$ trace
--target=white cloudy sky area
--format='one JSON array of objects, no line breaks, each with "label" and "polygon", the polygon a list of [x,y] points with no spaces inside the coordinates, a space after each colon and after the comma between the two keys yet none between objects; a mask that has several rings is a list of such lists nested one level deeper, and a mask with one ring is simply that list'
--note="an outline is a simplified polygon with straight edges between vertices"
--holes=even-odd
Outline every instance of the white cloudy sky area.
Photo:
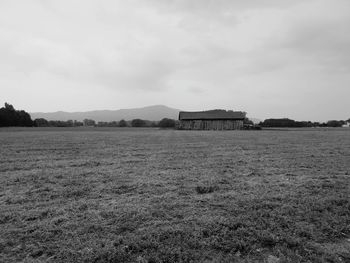
[{"label": "white cloudy sky area", "polygon": [[325,121],[331,119],[346,119],[350,117],[350,0],[344,0],[164,0],[112,0],[108,1],[68,0],[25,0],[21,1],[3,0],[0,5],[0,103],[9,102],[17,108],[31,112],[38,111],[77,111],[128,108],[159,104],[186,110],[202,110],[220,108],[247,111],[249,116],[260,118],[277,117],[287,117],[299,120]]}]

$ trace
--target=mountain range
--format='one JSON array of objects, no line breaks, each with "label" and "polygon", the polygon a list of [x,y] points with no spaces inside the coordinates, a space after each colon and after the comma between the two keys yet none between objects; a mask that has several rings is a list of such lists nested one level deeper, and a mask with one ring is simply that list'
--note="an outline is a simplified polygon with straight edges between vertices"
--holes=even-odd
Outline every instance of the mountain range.
[{"label": "mountain range", "polygon": [[[179,114],[180,110],[172,108],[162,105],[155,105],[139,108],[126,109],[112,110],[100,110],[80,112],[67,112],[63,111],[51,112],[36,112],[30,113],[32,119],[43,118],[47,120],[59,120],[63,121],[72,120],[76,120],[81,121],[85,119],[92,119],[98,122],[101,121],[103,122],[118,121],[122,119],[127,120],[137,119],[141,119],[153,121],[158,121],[164,118],[176,119],[177,121]],[[254,123],[260,122],[260,119],[250,118]]]},{"label": "mountain range", "polygon": [[180,110],[171,108],[163,105],[156,105],[140,108],[127,109],[111,110],[101,110],[81,112],[69,112],[61,111],[45,113],[46,112],[36,112],[30,113],[32,119],[43,118],[49,120],[60,120],[64,121],[71,120],[76,120],[81,121],[85,119],[92,119],[98,122],[99,121],[107,122],[114,121],[118,121],[122,119],[127,120],[137,119],[141,119],[153,121],[158,121],[164,118],[178,119],[179,112]]}]

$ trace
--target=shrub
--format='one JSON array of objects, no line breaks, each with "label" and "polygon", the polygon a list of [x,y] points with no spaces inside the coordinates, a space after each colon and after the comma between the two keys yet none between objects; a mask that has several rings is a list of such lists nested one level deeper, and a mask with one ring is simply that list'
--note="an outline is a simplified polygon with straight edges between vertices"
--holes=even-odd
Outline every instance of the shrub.
[{"label": "shrub", "polygon": [[212,185],[206,186],[200,185],[202,186],[196,186],[196,191],[198,194],[202,194],[211,193],[215,191],[218,188]]},{"label": "shrub", "polygon": [[175,120],[167,118],[163,118],[159,123],[159,127],[164,128],[174,128],[175,126]]},{"label": "shrub", "polygon": [[145,127],[146,125],[146,121],[145,121],[141,119],[133,119],[131,123],[131,126],[134,127]]},{"label": "shrub", "polygon": [[127,122],[123,119],[119,121],[118,126],[121,127],[127,127]]}]

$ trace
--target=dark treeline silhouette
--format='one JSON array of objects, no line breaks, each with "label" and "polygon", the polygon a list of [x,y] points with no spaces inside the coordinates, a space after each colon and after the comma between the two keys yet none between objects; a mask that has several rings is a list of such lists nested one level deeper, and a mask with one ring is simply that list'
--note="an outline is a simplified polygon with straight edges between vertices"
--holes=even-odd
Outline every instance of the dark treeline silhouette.
[{"label": "dark treeline silhouette", "polygon": [[172,119],[163,119],[160,121],[153,121],[138,119],[134,119],[130,121],[126,121],[123,119],[118,122],[117,121],[105,122],[97,122],[97,123],[93,120],[89,119],[85,119],[81,122],[74,120],[63,121],[55,120],[47,120],[43,118],[39,118],[34,120],[34,126],[41,127],[77,127],[81,126],[94,127],[153,127],[174,128],[176,121]]},{"label": "dark treeline silhouette", "polygon": [[128,125],[132,127],[159,127],[159,122],[155,121],[144,120],[140,119],[134,119],[130,122],[128,122]]},{"label": "dark treeline silhouette", "polygon": [[36,127],[77,127],[85,125],[83,124],[85,123],[75,120],[62,121],[58,120],[49,120],[49,121],[43,118],[37,118],[39,119],[35,119],[34,122]]},{"label": "dark treeline silhouette", "polygon": [[350,117],[347,121],[341,120],[331,120],[324,124],[328,127],[340,127],[346,124],[346,123],[350,123]]},{"label": "dark treeline silhouette", "polygon": [[118,122],[114,121],[110,122],[98,122],[96,126],[99,127],[158,127],[158,122],[145,120],[139,119],[134,119],[130,121],[126,121],[123,119]]},{"label": "dark treeline silhouette", "polygon": [[290,119],[286,118],[283,118],[279,119],[267,119],[260,123],[259,125],[262,127],[341,127],[348,122],[350,122],[350,118],[346,121],[342,120],[331,120],[325,123],[314,122],[308,121],[297,121]]},{"label": "dark treeline silhouette", "polygon": [[146,121],[141,119],[133,119],[131,122],[131,126],[134,127],[146,127]]},{"label": "dark treeline silhouette", "polygon": [[[30,114],[22,110],[16,110],[11,104],[5,103],[4,107],[0,108],[0,127],[22,126],[23,127],[77,127],[81,126],[94,127],[149,127],[172,128],[176,128],[177,121],[173,119],[165,118],[159,121],[152,121],[140,119],[134,119],[130,121],[127,121],[123,119],[118,122],[117,121],[105,122],[95,122],[95,120],[89,119],[84,119],[83,121],[71,120],[64,121],[58,120],[47,120],[43,118],[32,120]],[[288,127],[342,127],[342,126],[350,123],[350,118],[347,120],[330,120],[323,123],[307,121],[296,121],[288,118],[270,119],[266,119],[258,125],[255,125],[252,121],[245,117],[244,124],[244,129],[260,129],[260,127],[273,127],[277,128]]]},{"label": "dark treeline silhouette", "polygon": [[31,117],[28,113],[23,110],[15,110],[15,108],[11,105],[7,103],[6,102],[4,107],[0,108],[0,127],[7,127],[16,126],[27,127],[31,127],[35,125],[31,118]]},{"label": "dark treeline silhouette", "polygon": [[175,128],[176,124],[176,121],[174,119],[164,118],[159,122],[159,127],[162,128]]},{"label": "dark treeline silhouette", "polygon": [[175,128],[176,124],[176,120],[167,118],[163,118],[162,120],[158,121],[152,121],[140,119],[134,119],[130,121],[121,120],[118,122],[115,121],[111,122],[98,122],[96,126],[101,127],[152,127],[171,128]]},{"label": "dark treeline silhouette", "polygon": [[[77,127],[81,126],[98,127],[149,127],[172,128],[176,128],[176,120],[167,118],[163,118],[162,120],[158,121],[152,121],[140,119],[134,119],[130,121],[120,120],[119,122],[115,121],[107,122],[96,122],[90,119],[84,119],[83,122],[70,120],[66,121],[52,120],[49,121],[45,119],[41,118],[39,119],[35,119],[32,126],[43,127]],[[247,118],[244,121],[244,129],[261,129],[261,127],[270,128],[288,128],[296,127],[294,128],[309,127],[341,127],[348,122],[350,122],[350,119],[345,121],[341,120],[331,120],[325,123],[314,122],[308,121],[297,121],[290,119],[286,118],[276,119],[267,119],[257,125]]]},{"label": "dark treeline silhouette", "polygon": [[99,127],[119,127],[119,126],[118,122],[114,121],[110,122],[98,122],[96,126]]},{"label": "dark treeline silhouette", "polygon": [[98,122],[96,126],[99,127],[157,127],[157,122],[153,122],[146,120],[138,119],[134,119],[130,121],[126,121],[123,119],[118,122],[117,121],[105,122]]},{"label": "dark treeline silhouette", "polygon": [[128,123],[127,125],[127,122],[123,119],[119,121],[118,126],[121,127],[127,127]]}]

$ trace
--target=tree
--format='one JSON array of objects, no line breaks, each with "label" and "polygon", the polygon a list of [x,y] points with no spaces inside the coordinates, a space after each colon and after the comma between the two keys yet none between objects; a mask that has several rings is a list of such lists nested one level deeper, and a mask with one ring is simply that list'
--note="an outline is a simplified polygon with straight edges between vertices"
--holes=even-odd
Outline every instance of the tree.
[{"label": "tree", "polygon": [[74,125],[73,120],[67,120],[66,122],[68,127],[73,127]]},{"label": "tree", "polygon": [[123,119],[119,121],[118,126],[121,127],[127,127],[127,122]]},{"label": "tree", "polygon": [[243,122],[244,122],[244,125],[254,125],[253,121],[252,121],[248,118],[246,117]]},{"label": "tree", "polygon": [[160,122],[152,121],[150,125],[150,127],[159,127],[159,123]]},{"label": "tree", "polygon": [[296,127],[298,126],[295,121],[287,118],[283,118],[281,119],[269,119],[263,120],[265,121],[261,123],[261,126],[266,127]]},{"label": "tree", "polygon": [[333,120],[331,120],[327,122],[327,127],[341,127],[344,123],[341,121]]},{"label": "tree", "polygon": [[11,112],[15,112],[15,110],[13,106],[14,105],[9,104],[5,102],[5,109]]},{"label": "tree", "polygon": [[118,127],[118,123],[115,121],[110,122],[108,123],[108,127]]},{"label": "tree", "polygon": [[144,120],[140,119],[133,119],[131,123],[131,126],[134,127],[144,127],[146,126],[146,122]]},{"label": "tree", "polygon": [[173,128],[175,127],[175,123],[176,123],[174,119],[164,118],[159,122],[159,127],[164,128]]},{"label": "tree", "polygon": [[99,127],[118,127],[118,125],[116,121],[112,121],[110,122],[98,122],[97,125]]},{"label": "tree", "polygon": [[78,126],[83,126],[83,122],[75,120],[73,122],[73,126],[77,127]]},{"label": "tree", "polygon": [[38,118],[34,120],[35,126],[38,127],[48,127],[49,125],[49,123],[46,119],[42,118]]},{"label": "tree", "polygon": [[26,112],[22,110],[20,111],[15,110],[15,108],[11,105],[7,103],[5,103],[5,107],[0,108],[0,127],[16,126],[20,126],[29,127],[34,126],[34,122],[32,120],[30,115]]},{"label": "tree", "polygon": [[84,126],[95,126],[96,124],[94,120],[90,119],[85,119],[83,120]]}]

